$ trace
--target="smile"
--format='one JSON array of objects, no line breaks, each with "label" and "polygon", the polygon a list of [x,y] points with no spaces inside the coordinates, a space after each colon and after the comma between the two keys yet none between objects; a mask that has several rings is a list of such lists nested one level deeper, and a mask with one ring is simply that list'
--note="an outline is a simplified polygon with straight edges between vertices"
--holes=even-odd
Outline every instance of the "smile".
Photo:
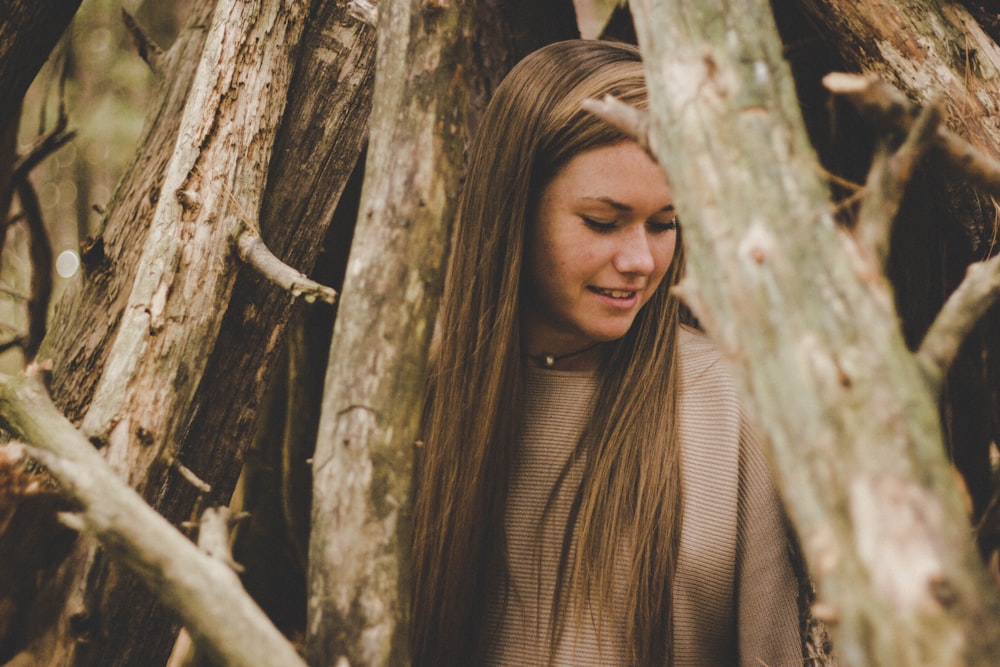
[{"label": "smile", "polygon": [[637,292],[633,291],[613,290],[591,287],[592,291],[602,295],[617,299],[627,299],[632,297]]}]

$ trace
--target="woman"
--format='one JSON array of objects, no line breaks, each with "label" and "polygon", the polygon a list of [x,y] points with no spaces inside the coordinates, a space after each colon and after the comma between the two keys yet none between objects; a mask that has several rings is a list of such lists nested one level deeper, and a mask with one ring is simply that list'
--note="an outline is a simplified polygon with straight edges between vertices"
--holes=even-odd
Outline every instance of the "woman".
[{"label": "woman", "polygon": [[549,45],[520,62],[497,89],[471,150],[432,368],[415,488],[413,652],[414,665],[798,665],[802,662],[796,593],[781,510],[761,455],[750,437],[735,391],[711,343],[678,323],[678,301],[669,293],[683,269],[683,253],[670,188],[658,166],[632,140],[581,109],[581,101],[610,94],[640,109],[647,103],[639,51],[625,44],[576,40]]}]

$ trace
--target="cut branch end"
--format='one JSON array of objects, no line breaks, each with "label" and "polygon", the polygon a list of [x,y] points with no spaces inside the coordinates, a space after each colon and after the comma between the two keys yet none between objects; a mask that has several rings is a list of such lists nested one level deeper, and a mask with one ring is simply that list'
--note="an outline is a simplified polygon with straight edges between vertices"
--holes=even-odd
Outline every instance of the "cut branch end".
[{"label": "cut branch end", "polygon": [[583,101],[582,108],[596,116],[627,135],[634,140],[646,151],[650,153],[649,130],[649,113],[635,108],[610,95],[606,95],[602,100],[588,99]]},{"label": "cut branch end", "polygon": [[237,236],[236,241],[239,257],[247,264],[255,269],[260,275],[289,293],[295,298],[303,297],[309,303],[320,300],[332,305],[337,301],[337,292],[332,288],[313,281],[300,272],[284,263],[271,252],[258,234],[245,225]]}]

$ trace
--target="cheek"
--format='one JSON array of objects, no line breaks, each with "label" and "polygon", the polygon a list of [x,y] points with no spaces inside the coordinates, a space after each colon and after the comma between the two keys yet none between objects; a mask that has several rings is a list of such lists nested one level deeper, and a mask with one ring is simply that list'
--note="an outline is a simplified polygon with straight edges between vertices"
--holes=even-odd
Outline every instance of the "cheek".
[{"label": "cheek", "polygon": [[677,238],[677,234],[671,233],[669,236],[659,241],[655,246],[657,274],[662,277],[668,270],[674,258],[676,252]]}]

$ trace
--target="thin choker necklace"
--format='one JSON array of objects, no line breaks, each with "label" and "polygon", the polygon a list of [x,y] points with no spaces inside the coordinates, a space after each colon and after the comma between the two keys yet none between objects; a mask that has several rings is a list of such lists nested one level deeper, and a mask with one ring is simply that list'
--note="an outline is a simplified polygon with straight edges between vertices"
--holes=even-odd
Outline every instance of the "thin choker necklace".
[{"label": "thin choker necklace", "polygon": [[581,349],[575,351],[560,355],[545,354],[541,355],[526,355],[531,359],[541,366],[548,368],[553,368],[556,363],[582,354],[593,349],[602,343],[599,341],[588,345]]}]

